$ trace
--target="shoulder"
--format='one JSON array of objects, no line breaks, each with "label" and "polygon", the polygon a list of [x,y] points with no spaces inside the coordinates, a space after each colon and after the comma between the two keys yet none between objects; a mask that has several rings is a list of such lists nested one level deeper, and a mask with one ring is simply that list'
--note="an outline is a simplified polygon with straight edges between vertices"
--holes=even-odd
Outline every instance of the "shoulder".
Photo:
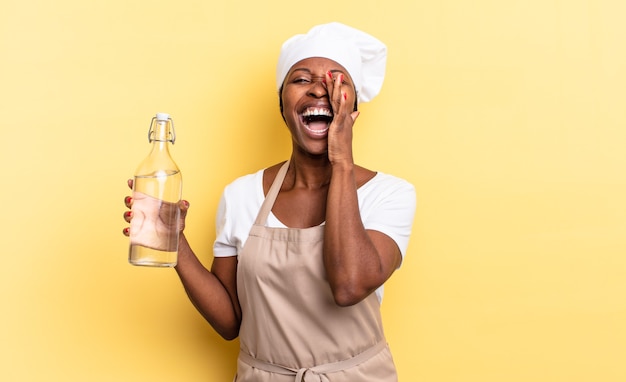
[{"label": "shoulder", "polygon": [[385,211],[391,212],[397,218],[398,213],[405,215],[406,219],[411,220],[417,205],[417,198],[415,188],[411,183],[406,180],[386,173],[378,172],[374,177],[357,190],[362,216],[365,219],[373,214],[385,213]]},{"label": "shoulder", "polygon": [[232,181],[224,189],[218,207],[216,215],[216,236],[213,248],[213,253],[215,257],[222,257],[235,256],[241,248],[254,221],[256,214],[263,198],[262,185],[262,176],[263,170],[241,176]]},{"label": "shoulder", "polygon": [[372,213],[382,213],[385,211],[391,211],[395,214],[399,211],[407,214],[406,218],[412,221],[412,216],[417,205],[417,198],[415,188],[411,183],[406,180],[396,176],[381,172],[377,172],[374,177],[358,188],[358,195],[362,216],[364,219]]},{"label": "shoulder", "polygon": [[225,196],[235,196],[243,194],[245,195],[249,195],[253,192],[258,192],[259,185],[262,185],[263,174],[264,170],[262,169],[253,173],[247,174],[239,177],[235,179],[225,187],[224,192]]},{"label": "shoulder", "polygon": [[394,195],[401,194],[410,197],[411,195],[415,196],[415,187],[411,183],[404,179],[393,175],[381,172],[376,172],[374,176],[360,187],[360,190],[364,193],[373,193],[385,195]]},{"label": "shoulder", "polygon": [[263,170],[258,170],[257,172],[240,176],[227,185],[223,190],[218,209],[218,218],[221,219],[237,221],[254,215],[262,203],[264,197],[262,185]]},{"label": "shoulder", "polygon": [[285,162],[281,162],[266,168],[262,168],[253,173],[240,176],[227,185],[224,190],[224,198],[235,198],[244,197],[251,198],[256,201],[262,201],[265,196],[265,192],[269,187],[275,178],[280,169]]},{"label": "shoulder", "polygon": [[261,175],[262,187],[264,195],[266,194],[277,175],[282,166],[284,165],[285,161],[283,161],[267,168],[263,169]]}]

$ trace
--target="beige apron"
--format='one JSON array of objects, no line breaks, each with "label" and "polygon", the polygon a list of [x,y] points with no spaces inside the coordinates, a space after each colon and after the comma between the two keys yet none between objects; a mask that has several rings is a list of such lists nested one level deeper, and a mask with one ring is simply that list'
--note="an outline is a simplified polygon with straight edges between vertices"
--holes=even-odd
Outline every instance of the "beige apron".
[{"label": "beige apron", "polygon": [[242,321],[240,331],[240,352],[236,382],[397,382],[395,367],[383,332],[378,299],[374,293],[358,304],[348,307],[340,307],[335,304],[325,273],[322,260],[323,226],[301,229],[265,227],[265,223],[283,182],[289,163],[286,162],[277,175],[267,195],[239,257],[237,280],[238,293],[242,311]]}]

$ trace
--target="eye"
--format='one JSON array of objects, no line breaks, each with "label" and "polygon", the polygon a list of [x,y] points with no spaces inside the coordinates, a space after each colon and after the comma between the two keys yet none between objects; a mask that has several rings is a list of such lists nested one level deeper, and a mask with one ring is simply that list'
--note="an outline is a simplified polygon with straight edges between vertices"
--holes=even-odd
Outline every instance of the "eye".
[{"label": "eye", "polygon": [[312,82],[310,80],[310,79],[303,77],[297,77],[291,82],[296,83],[304,83],[304,84]]}]

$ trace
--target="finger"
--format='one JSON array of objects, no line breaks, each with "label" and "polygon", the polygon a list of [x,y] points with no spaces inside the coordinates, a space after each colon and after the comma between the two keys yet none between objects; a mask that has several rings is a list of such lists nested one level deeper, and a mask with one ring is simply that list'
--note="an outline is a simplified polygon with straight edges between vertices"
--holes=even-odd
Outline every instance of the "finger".
[{"label": "finger", "polygon": [[325,79],[326,86],[330,96],[333,89],[334,82],[333,75],[331,71],[327,71],[325,75],[326,78]]},{"label": "finger", "polygon": [[131,189],[133,189],[133,179],[128,179],[127,182],[128,187]]},{"label": "finger", "polygon": [[186,200],[182,200],[179,202],[179,206],[181,210],[182,211],[186,211],[188,210],[190,205],[188,201]]},{"label": "finger", "polygon": [[126,196],[124,199],[125,206],[128,208],[131,208],[132,206],[132,202],[133,200],[131,196]]},{"label": "finger", "polygon": [[333,85],[334,89],[333,90],[333,97],[338,104],[341,104],[342,93],[341,89],[343,82],[344,77],[343,74],[339,74],[335,79]]},{"label": "finger", "polygon": [[132,211],[125,211],[123,215],[125,221],[130,223],[130,222],[132,218]]},{"label": "finger", "polygon": [[124,236],[129,236],[130,234],[130,229],[131,228],[127,227],[123,229],[122,232]]},{"label": "finger", "polygon": [[340,73],[337,77],[335,84],[334,96],[337,107],[339,114],[343,114],[345,118],[349,111],[345,105],[347,104],[347,93],[345,90],[348,86],[344,87],[345,84],[344,81],[345,78],[343,73]]},{"label": "finger", "polygon": [[326,75],[326,79],[328,86],[327,84],[327,89],[329,100],[330,100],[333,107],[336,106],[335,101],[336,103],[337,85],[337,81],[338,77],[334,77],[332,72],[327,70]]},{"label": "finger", "polygon": [[179,206],[181,214],[181,218],[183,219],[185,218],[188,211],[190,205],[189,202],[185,200],[181,200],[179,203]]}]

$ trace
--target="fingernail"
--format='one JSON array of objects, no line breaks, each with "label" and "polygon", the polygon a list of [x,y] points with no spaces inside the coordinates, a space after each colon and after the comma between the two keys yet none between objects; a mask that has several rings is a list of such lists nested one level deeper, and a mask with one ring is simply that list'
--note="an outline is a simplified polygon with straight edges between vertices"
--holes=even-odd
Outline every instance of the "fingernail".
[{"label": "fingernail", "polygon": [[124,228],[123,231],[124,234],[129,234],[129,230],[131,230],[127,227],[128,228]]},{"label": "fingernail", "polygon": [[342,84],[344,80],[344,75],[342,74],[340,74],[339,79]]},{"label": "fingernail", "polygon": [[125,197],[125,202],[126,204],[130,204],[130,203],[132,199],[130,196],[126,196],[128,197]]},{"label": "fingernail", "polygon": [[128,218],[130,217],[132,212],[130,211],[126,211],[128,212],[125,212],[124,216],[127,218]]},{"label": "fingernail", "polygon": [[332,72],[330,71],[328,71],[327,74],[331,79],[333,76]]},{"label": "fingernail", "polygon": [[343,95],[344,100],[347,100],[347,93],[344,92]]}]

